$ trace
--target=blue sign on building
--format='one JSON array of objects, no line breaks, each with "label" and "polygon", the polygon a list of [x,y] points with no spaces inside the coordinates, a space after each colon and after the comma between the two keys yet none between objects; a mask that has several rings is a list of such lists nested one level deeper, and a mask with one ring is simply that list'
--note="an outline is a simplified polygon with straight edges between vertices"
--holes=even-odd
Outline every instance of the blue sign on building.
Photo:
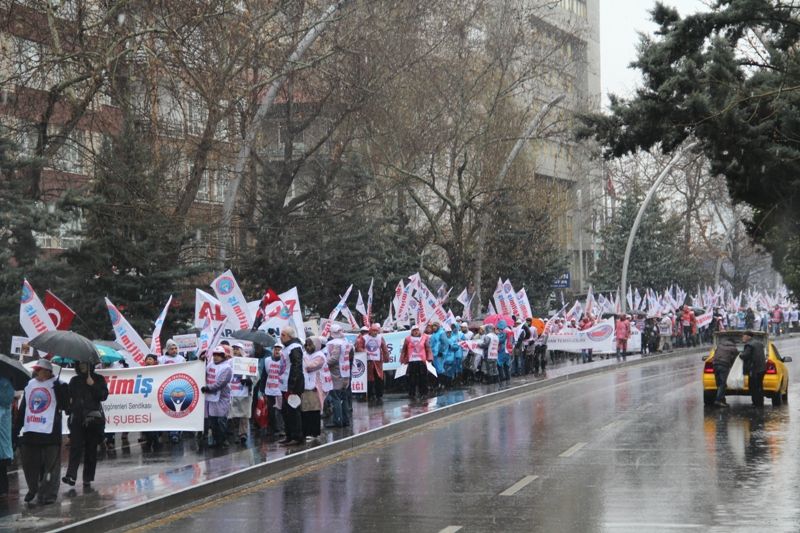
[{"label": "blue sign on building", "polygon": [[553,288],[560,289],[571,288],[571,275],[568,271],[554,280],[551,286]]}]

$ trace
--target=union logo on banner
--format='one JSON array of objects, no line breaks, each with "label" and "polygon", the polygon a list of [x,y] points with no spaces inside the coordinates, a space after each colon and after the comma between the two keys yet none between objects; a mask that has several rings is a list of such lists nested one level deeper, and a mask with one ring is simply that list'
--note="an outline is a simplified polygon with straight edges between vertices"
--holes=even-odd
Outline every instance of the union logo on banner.
[{"label": "union logo on banner", "polygon": [[366,366],[361,359],[354,359],[353,364],[352,373],[352,377],[356,379],[360,378],[364,374],[366,370]]},{"label": "union logo on banner", "polygon": [[112,326],[117,326],[121,321],[121,316],[117,309],[113,306],[108,306],[108,309],[112,324]]},{"label": "union logo on banner", "polygon": [[231,277],[225,276],[217,280],[216,289],[220,295],[227,295],[233,292],[235,286],[235,282]]},{"label": "union logo on banner", "polygon": [[590,340],[599,342],[609,338],[609,336],[613,334],[614,330],[613,326],[606,324],[602,324],[587,333],[587,336]]},{"label": "union logo on banner", "polygon": [[183,373],[179,373],[169,377],[163,382],[159,388],[157,397],[160,407],[165,414],[173,418],[182,418],[190,414],[196,407],[199,402],[199,389],[196,382],[190,375]]},{"label": "union logo on banner", "polygon": [[22,288],[22,292],[20,301],[22,304],[26,304],[33,300],[34,293],[30,286],[25,282]]}]

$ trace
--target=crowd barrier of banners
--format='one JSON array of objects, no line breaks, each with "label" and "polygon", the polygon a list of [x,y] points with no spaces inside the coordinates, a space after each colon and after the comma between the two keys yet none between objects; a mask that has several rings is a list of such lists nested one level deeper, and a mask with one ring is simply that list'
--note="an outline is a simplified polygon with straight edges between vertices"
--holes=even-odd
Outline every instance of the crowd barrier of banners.
[{"label": "crowd barrier of banners", "polygon": [[[595,354],[611,354],[616,352],[616,345],[614,319],[604,319],[591,328],[581,331],[571,328],[565,328],[556,333],[549,334],[547,341],[548,350],[555,350],[573,353],[578,353],[585,349],[592,349]],[[628,340],[627,347],[627,352],[638,352],[641,348],[641,332],[632,324],[631,329],[631,336]]]},{"label": "crowd barrier of banners", "polygon": [[[109,390],[109,397],[103,404],[106,421],[105,432],[111,433],[145,431],[202,431],[205,413],[205,401],[200,389],[205,383],[205,364],[199,360],[187,363],[120,369],[97,369],[97,373],[104,376]],[[76,375],[73,369],[61,368],[54,364],[54,373],[63,382],[67,383]],[[65,415],[63,421],[63,432],[68,433]],[[32,367],[34,362],[25,365]]]}]

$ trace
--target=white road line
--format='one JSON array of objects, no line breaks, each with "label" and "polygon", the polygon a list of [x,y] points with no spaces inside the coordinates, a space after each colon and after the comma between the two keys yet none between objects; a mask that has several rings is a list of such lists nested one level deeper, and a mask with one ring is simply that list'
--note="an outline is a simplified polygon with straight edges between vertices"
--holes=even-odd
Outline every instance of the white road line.
[{"label": "white road line", "polygon": [[454,533],[462,529],[463,527],[464,526],[456,525],[450,525],[439,531],[439,533]]},{"label": "white road line", "polygon": [[622,425],[623,422],[619,420],[610,423],[606,425],[601,428],[601,431],[606,431]]},{"label": "white road line", "polygon": [[634,529],[638,530],[649,529],[676,529],[680,530],[687,529],[702,529],[707,526],[701,524],[679,523],[605,523],[603,527],[614,529]]},{"label": "white road line", "polygon": [[570,448],[559,455],[559,457],[570,457],[588,444],[585,442],[579,442],[574,445]]},{"label": "white road line", "polygon": [[651,403],[645,403],[637,408],[637,411],[643,411],[648,409],[654,405]]},{"label": "white road line", "polygon": [[528,475],[523,478],[519,481],[498,495],[503,496],[512,496],[518,492],[526,486],[540,477],[536,475]]}]

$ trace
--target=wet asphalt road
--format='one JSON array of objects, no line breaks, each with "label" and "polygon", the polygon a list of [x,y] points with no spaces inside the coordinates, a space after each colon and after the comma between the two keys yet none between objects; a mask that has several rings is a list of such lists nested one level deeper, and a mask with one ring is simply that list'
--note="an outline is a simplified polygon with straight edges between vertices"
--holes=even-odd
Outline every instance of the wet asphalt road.
[{"label": "wet asphalt road", "polygon": [[444,421],[380,445],[267,482],[150,523],[146,531],[285,531],[289,532],[394,531],[430,532],[511,531],[597,532],[684,531],[800,531],[800,492],[798,410],[800,399],[800,338],[777,342],[781,353],[796,358],[790,365],[791,381],[788,406],[753,408],[746,397],[731,397],[729,409],[704,408],[699,380],[703,362],[695,355],[617,370],[564,383],[479,412]]}]

